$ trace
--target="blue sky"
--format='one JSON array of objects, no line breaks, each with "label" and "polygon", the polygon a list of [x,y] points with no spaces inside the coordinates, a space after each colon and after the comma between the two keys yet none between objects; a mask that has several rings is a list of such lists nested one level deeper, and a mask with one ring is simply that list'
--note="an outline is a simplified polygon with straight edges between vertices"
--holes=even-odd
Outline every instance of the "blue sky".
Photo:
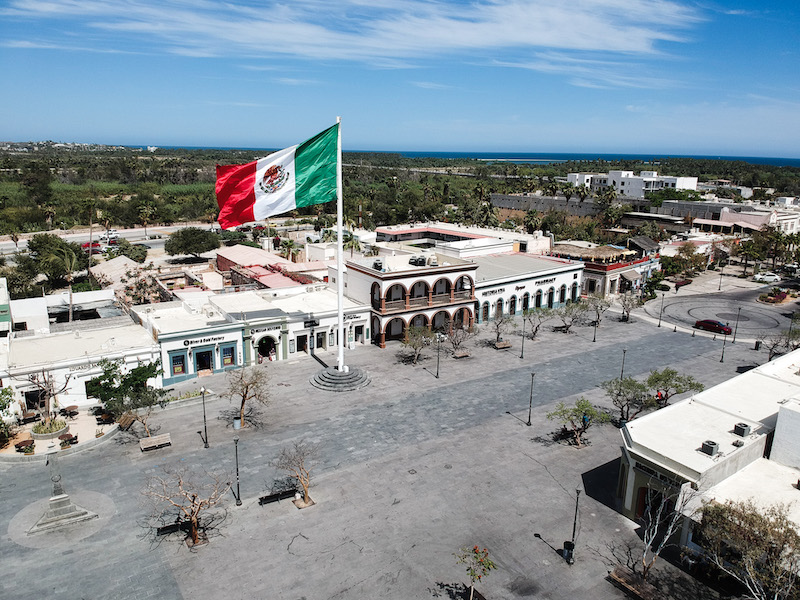
[{"label": "blue sky", "polygon": [[474,2],[399,0],[297,0],[284,3],[250,0],[0,0],[0,64],[3,76],[1,140],[46,140],[149,145],[284,147],[306,139],[341,118],[344,150],[375,150],[654,153],[800,157],[800,3],[795,0],[749,1],[615,0],[479,0]]}]

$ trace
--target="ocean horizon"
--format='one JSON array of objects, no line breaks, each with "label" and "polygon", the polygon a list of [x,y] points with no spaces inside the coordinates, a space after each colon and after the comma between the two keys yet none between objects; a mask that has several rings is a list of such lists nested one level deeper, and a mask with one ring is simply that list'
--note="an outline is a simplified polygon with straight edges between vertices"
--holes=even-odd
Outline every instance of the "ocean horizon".
[{"label": "ocean horizon", "polygon": [[[586,161],[636,161],[655,165],[661,160],[671,158],[683,158],[703,160],[741,161],[745,163],[775,166],[800,167],[800,158],[751,156],[708,155],[657,153],[593,153],[589,152],[573,153],[541,152],[451,152],[392,150],[353,150],[343,149],[343,153],[370,154],[395,154],[408,158],[468,159],[487,162],[507,162],[517,164],[545,164]],[[270,153],[279,149],[267,148],[191,146],[158,146],[165,149],[208,150],[235,150]],[[131,144],[131,148],[140,147]]]}]

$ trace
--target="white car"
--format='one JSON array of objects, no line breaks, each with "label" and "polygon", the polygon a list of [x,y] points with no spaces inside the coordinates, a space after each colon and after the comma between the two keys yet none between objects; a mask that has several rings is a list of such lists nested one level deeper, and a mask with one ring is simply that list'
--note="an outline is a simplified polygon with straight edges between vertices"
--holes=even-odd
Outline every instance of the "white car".
[{"label": "white car", "polygon": [[775,283],[781,281],[781,277],[775,273],[769,272],[763,272],[755,275],[753,279],[755,282],[770,283]]},{"label": "white car", "polygon": [[117,230],[111,229],[101,234],[99,239],[102,241],[118,240],[118,235]]}]

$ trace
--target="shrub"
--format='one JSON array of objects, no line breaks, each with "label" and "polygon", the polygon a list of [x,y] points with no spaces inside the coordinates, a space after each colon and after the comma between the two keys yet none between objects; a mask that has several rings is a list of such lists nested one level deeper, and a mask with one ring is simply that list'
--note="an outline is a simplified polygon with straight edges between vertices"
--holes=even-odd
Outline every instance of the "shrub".
[{"label": "shrub", "polygon": [[62,419],[52,419],[49,424],[46,422],[41,422],[34,425],[32,429],[33,433],[40,434],[46,434],[53,433],[62,429],[66,427],[66,422]]}]

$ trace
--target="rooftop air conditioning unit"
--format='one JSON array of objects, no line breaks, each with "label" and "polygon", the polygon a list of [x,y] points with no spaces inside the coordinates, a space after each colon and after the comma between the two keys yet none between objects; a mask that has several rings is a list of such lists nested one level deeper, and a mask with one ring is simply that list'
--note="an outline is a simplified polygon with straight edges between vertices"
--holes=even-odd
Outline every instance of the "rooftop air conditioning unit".
[{"label": "rooftop air conditioning unit", "polygon": [[383,266],[382,260],[375,260],[373,264],[373,269],[378,270],[382,270]]},{"label": "rooftop air conditioning unit", "polygon": [[435,256],[431,256],[428,261],[428,265],[431,266],[438,266],[438,261],[436,257]]},{"label": "rooftop air conditioning unit", "polygon": [[741,437],[746,437],[751,433],[751,428],[747,423],[739,423],[735,424],[734,429],[734,434]]},{"label": "rooftop air conditioning unit", "polygon": [[701,448],[702,452],[707,454],[710,456],[715,456],[718,452],[718,444],[714,441],[707,440],[703,442]]},{"label": "rooftop air conditioning unit", "polygon": [[736,448],[741,447],[744,445],[744,441],[742,440],[736,440],[733,442],[733,446],[738,447]]}]

